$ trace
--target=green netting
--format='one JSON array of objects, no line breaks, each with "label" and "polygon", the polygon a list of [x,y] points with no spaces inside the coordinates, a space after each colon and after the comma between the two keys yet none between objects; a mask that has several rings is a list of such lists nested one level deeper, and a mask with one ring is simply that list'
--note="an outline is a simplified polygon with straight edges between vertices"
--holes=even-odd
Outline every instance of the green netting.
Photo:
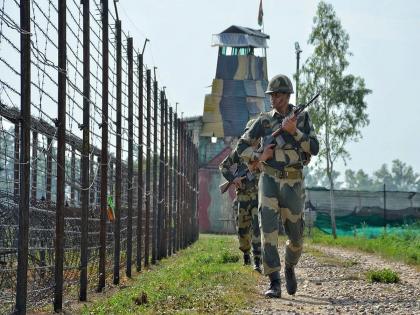
[{"label": "green netting", "polygon": [[[335,207],[337,235],[363,235],[367,237],[375,237],[381,234],[384,230],[384,226],[387,225],[387,233],[397,233],[404,230],[413,223],[420,222],[420,193],[414,192],[402,192],[390,191],[384,192],[341,190],[334,190],[333,193]],[[331,195],[330,191],[323,189],[312,189],[308,188],[306,192],[305,216],[308,220],[310,217],[313,225],[326,233],[331,233],[330,209],[331,203]],[[420,230],[420,225],[417,223],[417,230]]]},{"label": "green netting", "polygon": [[[375,237],[383,233],[385,224],[386,222],[386,232],[391,234],[403,232],[408,229],[416,231],[420,234],[420,221],[413,216],[409,216],[393,220],[387,220],[382,216],[374,215],[361,217],[352,214],[347,216],[336,217],[336,221],[337,235],[342,236],[354,235],[363,236],[370,238]],[[319,229],[326,233],[331,234],[331,224],[330,215],[325,213],[317,213],[315,224]],[[413,225],[417,226],[417,229],[412,229]]]}]

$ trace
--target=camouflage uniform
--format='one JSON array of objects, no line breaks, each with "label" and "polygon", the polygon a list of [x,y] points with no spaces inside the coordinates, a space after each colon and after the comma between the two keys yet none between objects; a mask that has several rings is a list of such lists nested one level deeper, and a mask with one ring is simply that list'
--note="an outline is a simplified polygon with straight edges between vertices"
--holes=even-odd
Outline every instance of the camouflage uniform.
[{"label": "camouflage uniform", "polygon": [[[291,135],[283,130],[280,135],[283,140],[283,146],[276,145],[273,158],[262,163],[262,171],[259,181],[259,203],[260,227],[262,231],[262,250],[263,270],[265,275],[280,271],[280,260],[277,248],[278,244],[278,224],[280,215],[288,238],[286,245],[285,262],[291,266],[296,265],[302,253],[304,222],[303,217],[303,209],[305,194],[302,172],[303,164],[311,155],[317,155],[319,148],[319,144],[309,117],[308,113],[304,112],[297,117],[297,131],[295,135]],[[279,128],[285,117],[274,109],[269,112],[261,114],[257,120],[252,126],[239,140],[236,151],[244,161],[248,163],[259,159],[260,153],[255,152],[252,146],[256,139],[270,134]],[[289,104],[289,114],[293,110],[293,106]]]},{"label": "camouflage uniform", "polygon": [[[249,253],[252,245],[252,253],[254,258],[260,258],[261,254],[261,238],[258,217],[258,196],[257,179],[243,183],[243,188],[236,189],[236,197],[238,204],[237,224],[238,228],[237,230],[239,242],[239,249],[244,253]],[[234,150],[232,153],[225,158],[219,166],[219,168],[223,176],[229,181],[233,181],[236,168],[248,168],[240,159],[238,155]]]}]

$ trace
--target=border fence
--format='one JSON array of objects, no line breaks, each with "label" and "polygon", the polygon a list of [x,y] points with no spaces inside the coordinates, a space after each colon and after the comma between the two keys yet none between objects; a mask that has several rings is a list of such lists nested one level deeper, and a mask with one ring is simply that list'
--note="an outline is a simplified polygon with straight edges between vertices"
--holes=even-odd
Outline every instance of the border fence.
[{"label": "border fence", "polygon": [[156,69],[149,68],[143,61],[145,42],[142,51],[134,48],[133,39],[124,32],[117,13],[112,14],[107,0],[0,0],[0,313],[26,314],[27,309],[36,309],[53,303],[55,311],[60,311],[67,300],[86,300],[89,292],[103,290],[107,283],[119,284],[122,271],[130,278],[134,268],[137,272],[187,246],[198,239],[197,199],[198,191],[198,153],[184,124],[170,105],[163,87],[159,87],[156,77]]}]

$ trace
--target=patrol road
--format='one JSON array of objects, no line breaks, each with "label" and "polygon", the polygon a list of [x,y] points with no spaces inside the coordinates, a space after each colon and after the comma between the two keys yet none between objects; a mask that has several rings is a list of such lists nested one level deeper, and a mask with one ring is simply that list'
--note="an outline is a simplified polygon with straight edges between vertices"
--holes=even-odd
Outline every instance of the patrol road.
[{"label": "patrol road", "polygon": [[[304,244],[303,254],[296,270],[299,286],[298,291],[295,296],[285,296],[280,299],[267,299],[262,296],[256,301],[256,305],[248,310],[253,314],[385,314],[420,314],[420,274],[415,268],[402,263],[390,262],[373,255],[339,248],[325,247]],[[397,284],[371,283],[366,281],[365,273],[369,270],[387,268],[395,271],[400,275],[401,281]],[[266,284],[262,277],[258,286],[259,291],[263,292]]]}]

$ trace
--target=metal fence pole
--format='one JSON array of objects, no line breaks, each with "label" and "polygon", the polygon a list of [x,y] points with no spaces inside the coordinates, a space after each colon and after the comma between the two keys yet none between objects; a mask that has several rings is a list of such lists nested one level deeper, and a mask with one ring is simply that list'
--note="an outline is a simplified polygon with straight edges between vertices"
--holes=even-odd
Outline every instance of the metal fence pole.
[{"label": "metal fence pole", "polygon": [[176,253],[177,249],[178,235],[177,233],[178,229],[178,210],[179,212],[178,203],[178,188],[179,184],[178,179],[178,165],[179,167],[178,160],[179,151],[178,142],[179,144],[178,137],[178,121],[177,114],[175,111],[173,121],[174,131],[173,162],[174,166],[173,177],[174,184],[173,191],[174,196],[173,200],[174,216],[173,222],[174,220],[173,243],[173,253]]},{"label": "metal fence pole", "polygon": [[157,176],[158,158],[157,150],[158,134],[157,124],[158,116],[158,83],[154,77],[153,88],[154,112],[153,145],[153,153],[154,151],[153,158],[153,206],[152,211],[153,215],[152,234],[152,264],[156,264],[157,254],[157,224],[158,226],[157,218],[158,196],[158,186],[157,182],[158,180]]},{"label": "metal fence pole", "polygon": [[138,121],[139,129],[138,140],[139,144],[138,151],[138,190],[137,221],[137,252],[136,263],[137,271],[141,271],[141,263],[142,255],[141,257],[142,241],[143,240],[142,235],[143,230],[142,223],[143,225],[142,219],[144,191],[143,186],[144,186],[143,177],[143,55],[139,53],[138,58],[138,93],[139,101],[138,99],[139,112]]},{"label": "metal fence pole", "polygon": [[196,223],[195,221],[196,227],[196,240],[200,239],[199,238],[199,151],[198,147],[196,147],[195,164],[196,179],[195,184],[195,195],[196,215]]},{"label": "metal fence pole", "polygon": [[173,112],[172,107],[169,107],[169,126],[168,124],[169,132],[169,139],[168,143],[169,147],[169,164],[168,171],[168,177],[169,175],[168,188],[169,215],[168,224],[168,255],[171,256],[173,252],[173,232],[174,222],[173,218],[174,210],[173,202],[174,198],[173,193],[174,181],[173,148]]},{"label": "metal fence pole", "polygon": [[30,57],[31,53],[30,44],[30,0],[20,0],[20,28],[26,32],[20,32],[21,56],[21,138],[20,145],[21,149],[19,158],[21,179],[20,183],[19,210],[18,257],[16,291],[16,314],[26,314],[27,286],[28,250],[29,214],[29,203],[30,185],[29,181],[30,175],[30,149],[31,105],[31,68]]},{"label": "metal fence pole", "polygon": [[159,168],[159,191],[157,208],[158,212],[157,229],[158,258],[159,259],[163,258],[163,253],[164,217],[164,201],[165,203],[164,194],[164,179],[165,175],[164,164],[164,158],[165,144],[162,137],[164,136],[164,93],[162,90],[160,93],[160,132],[161,138],[160,145]]},{"label": "metal fence pole", "polygon": [[184,200],[184,154],[185,142],[182,122],[180,120],[179,124],[180,132],[180,193],[179,195],[180,201],[179,222],[180,220],[179,229],[179,246],[182,250],[183,246],[184,234],[184,208],[185,210]]},{"label": "metal fence pole", "polygon": [[133,38],[127,38],[127,48],[128,70],[128,168],[127,172],[128,190],[128,197],[127,230],[127,249],[126,272],[127,277],[131,277],[132,257],[132,241],[133,207]]},{"label": "metal fence pole", "polygon": [[33,160],[32,167],[32,177],[31,198],[34,202],[35,201],[37,197],[37,176],[38,178],[37,169],[38,165],[37,161],[38,151],[38,132],[33,130],[32,135],[32,162]]},{"label": "metal fence pole", "polygon": [[47,158],[46,169],[47,167],[46,174],[47,178],[46,179],[46,199],[47,201],[51,201],[52,178],[52,162],[53,148],[52,143],[53,139],[52,138],[48,136],[47,139]]},{"label": "metal fence pole", "polygon": [[83,122],[81,127],[82,129],[83,139],[81,157],[81,183],[82,189],[81,193],[82,197],[81,218],[80,271],[80,280],[79,301],[86,301],[87,297],[87,285],[88,245],[88,222],[89,200],[89,192],[91,195],[94,189],[89,190],[89,186],[90,178],[94,175],[92,174],[93,160],[89,168],[89,160],[90,142],[89,138],[90,134],[90,106],[89,102],[90,96],[90,23],[89,0],[84,0],[83,3]]},{"label": "metal fence pole", "polygon": [[114,238],[115,242],[114,249],[114,284],[119,284],[120,254],[120,226],[121,204],[121,178],[122,174],[121,157],[122,142],[121,135],[121,127],[122,87],[122,59],[121,61],[122,54],[121,31],[121,21],[117,19],[116,24],[116,71],[117,79],[116,88],[117,92],[116,99],[117,104],[116,107],[117,116],[116,121],[116,155],[115,194],[115,223]]},{"label": "metal fence pole", "polygon": [[76,150],[73,142],[71,145],[71,166],[70,164],[71,170],[71,175],[70,182],[71,180],[70,195],[70,204],[73,206],[75,206],[75,199],[76,171]]},{"label": "metal fence pole", "polygon": [[90,187],[89,190],[89,201],[91,206],[93,206],[95,202],[95,191],[96,189],[94,179],[95,174],[94,173],[95,157],[94,153],[93,153],[89,155],[90,159],[89,168],[89,175],[88,180],[89,184],[88,187]]},{"label": "metal fence pole", "polygon": [[108,96],[109,76],[109,72],[108,68],[109,64],[109,59],[108,12],[108,0],[101,0],[102,6],[102,88],[102,120],[101,127],[102,131],[101,148],[101,183],[100,212],[100,229],[99,268],[98,272],[99,274],[97,291],[102,291],[105,286],[106,268],[106,239],[107,235],[106,228],[106,218],[108,190],[108,111]]},{"label": "metal fence pole", "polygon": [[150,236],[150,210],[151,189],[150,182],[151,176],[150,172],[151,164],[151,106],[151,72],[148,68],[146,72],[147,102],[147,128],[146,126],[147,133],[146,142],[147,140],[146,149],[146,193],[146,197],[145,234],[145,258],[144,265],[147,266],[149,265]]},{"label": "metal fence pole", "polygon": [[181,233],[182,229],[181,222],[182,202],[181,197],[182,189],[181,191],[182,183],[182,178],[181,174],[182,168],[181,160],[182,156],[182,143],[181,126],[181,122],[179,118],[177,118],[177,142],[178,140],[177,147],[178,145],[177,152],[177,189],[177,242],[176,246],[177,252],[181,247]]},{"label": "metal fence pole", "polygon": [[19,174],[20,170],[20,163],[19,165],[20,157],[20,127],[19,123],[15,123],[14,134],[14,182],[13,186],[14,192],[14,197],[17,199],[19,196],[20,191],[19,190],[19,184],[20,178]]},{"label": "metal fence pole", "polygon": [[186,165],[187,143],[187,137],[185,128],[185,124],[183,121],[182,125],[183,145],[182,151],[183,149],[182,164],[182,175],[183,179],[182,194],[182,248],[184,249],[186,246],[186,240],[187,224],[186,226],[187,218],[187,197],[186,199],[187,191],[187,170]]},{"label": "metal fence pole", "polygon": [[169,224],[170,220],[169,219],[169,209],[170,205],[169,200],[169,186],[168,182],[169,176],[169,171],[168,162],[169,164],[168,155],[168,101],[165,95],[164,100],[164,113],[165,117],[164,122],[164,137],[165,149],[164,153],[165,157],[164,162],[165,160],[165,177],[164,192],[165,200],[164,205],[165,213],[164,218],[165,221],[163,251],[164,257],[167,257],[168,251],[168,241],[169,239],[168,234],[170,225]]},{"label": "metal fence pole", "polygon": [[65,192],[65,160],[66,142],[65,138],[66,130],[66,64],[67,60],[66,51],[66,0],[59,1],[58,10],[58,64],[59,68],[58,77],[58,102],[57,145],[57,164],[56,217],[55,254],[55,283],[54,310],[57,312],[62,309],[63,287],[64,242],[64,214]]}]

